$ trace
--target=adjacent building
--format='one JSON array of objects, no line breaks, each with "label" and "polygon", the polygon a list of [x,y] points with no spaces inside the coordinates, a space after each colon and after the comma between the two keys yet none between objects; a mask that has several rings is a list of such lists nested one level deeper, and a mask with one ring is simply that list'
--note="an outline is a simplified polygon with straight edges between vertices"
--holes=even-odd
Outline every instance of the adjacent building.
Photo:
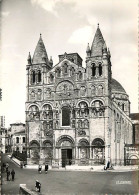
[{"label": "adjacent building", "polygon": [[125,90],[119,82],[112,77],[112,70],[111,55],[109,50],[107,47],[100,29],[98,25],[91,47],[88,45],[86,51],[86,59],[84,65],[82,59],[78,53],[65,53],[59,56],[59,62],[54,65],[51,57],[49,60],[41,34],[33,56],[32,58],[29,52],[28,63],[26,66],[26,77],[27,83],[26,87],[27,91],[26,110],[26,122],[27,144],[27,164],[35,164],[48,162],[54,164],[58,164],[63,167],[74,164],[83,165],[106,164],[109,160],[114,165],[120,164],[120,165],[124,164],[124,148],[126,144],[132,144],[132,124],[130,116],[130,104],[129,97]]},{"label": "adjacent building", "polygon": [[12,153],[16,151],[16,152],[20,152],[21,153],[25,151],[26,149],[26,137],[25,128],[25,124],[23,123],[14,123],[9,125],[11,126],[10,130],[11,128],[11,139]]}]

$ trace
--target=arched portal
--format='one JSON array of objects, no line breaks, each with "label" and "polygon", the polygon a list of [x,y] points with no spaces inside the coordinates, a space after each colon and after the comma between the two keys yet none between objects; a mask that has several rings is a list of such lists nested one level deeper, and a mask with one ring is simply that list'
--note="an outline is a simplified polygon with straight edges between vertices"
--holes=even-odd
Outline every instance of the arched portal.
[{"label": "arched portal", "polygon": [[43,143],[43,158],[45,159],[45,163],[47,164],[51,164],[51,163],[53,156],[53,145],[51,141],[47,140],[46,139]]},{"label": "arched portal", "polygon": [[86,166],[89,162],[89,142],[85,139],[84,138],[80,140],[79,141],[78,145],[79,151],[80,164],[83,165],[85,164]]},{"label": "arched portal", "polygon": [[30,157],[33,164],[38,164],[39,162],[40,156],[40,152],[39,148],[40,150],[40,146],[38,142],[39,141],[34,140],[32,141],[31,141],[29,145],[30,151]]},{"label": "arched portal", "polygon": [[105,158],[105,145],[103,140],[99,138],[97,138],[93,140],[92,145],[92,157],[94,161],[94,164],[104,164]]},{"label": "arched portal", "polygon": [[73,149],[74,151],[74,141],[72,137],[67,135],[63,136],[62,136],[58,139],[57,144],[58,149],[59,157],[61,160],[62,167],[65,167],[66,165],[70,165],[72,164],[72,160],[74,152]]}]

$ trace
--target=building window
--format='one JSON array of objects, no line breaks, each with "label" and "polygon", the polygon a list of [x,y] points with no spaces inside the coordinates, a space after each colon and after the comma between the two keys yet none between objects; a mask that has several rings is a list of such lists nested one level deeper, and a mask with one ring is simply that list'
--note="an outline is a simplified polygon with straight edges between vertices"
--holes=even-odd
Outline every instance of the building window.
[{"label": "building window", "polygon": [[32,74],[32,83],[35,83],[35,71],[33,71]]},{"label": "building window", "polygon": [[75,72],[75,70],[73,66],[71,69],[71,76],[73,76]]},{"label": "building window", "polygon": [[122,104],[122,105],[122,109],[124,112],[125,108],[124,104]]},{"label": "building window", "polygon": [[60,77],[61,75],[61,71],[59,67],[56,71],[57,75],[57,77]]},{"label": "building window", "polygon": [[92,65],[92,76],[95,76],[96,74],[96,67],[94,63]]},{"label": "building window", "polygon": [[16,143],[19,143],[19,137],[16,137]]},{"label": "building window", "polygon": [[66,106],[67,107],[63,107],[62,110],[62,126],[70,126],[70,109]]},{"label": "building window", "polygon": [[25,137],[22,138],[23,143],[25,143]]},{"label": "building window", "polygon": [[78,74],[78,79],[81,80],[82,80],[82,72],[80,70]]},{"label": "building window", "polygon": [[99,76],[102,76],[102,65],[103,64],[99,63]]},{"label": "building window", "polygon": [[53,82],[54,78],[54,77],[51,73],[50,75],[50,82]]},{"label": "building window", "polygon": [[38,71],[38,82],[41,82],[41,71]]},{"label": "building window", "polygon": [[68,71],[68,67],[66,63],[64,65],[64,73],[66,74]]}]

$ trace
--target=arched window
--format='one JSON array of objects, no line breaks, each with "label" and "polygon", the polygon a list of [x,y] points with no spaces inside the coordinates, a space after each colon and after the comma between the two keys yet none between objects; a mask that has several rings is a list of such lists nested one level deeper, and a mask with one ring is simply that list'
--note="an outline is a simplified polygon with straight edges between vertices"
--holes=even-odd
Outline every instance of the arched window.
[{"label": "arched window", "polygon": [[94,63],[92,65],[92,76],[95,76],[96,74],[96,67]]},{"label": "arched window", "polygon": [[103,64],[99,63],[99,76],[103,75],[102,74],[102,65]]},{"label": "arched window", "polygon": [[56,73],[57,77],[59,77],[61,76],[61,72],[60,68],[57,68],[56,72],[57,74]]},{"label": "arched window", "polygon": [[70,75],[73,76],[75,72],[75,70],[73,66],[70,70]]},{"label": "arched window", "polygon": [[39,69],[38,74],[38,82],[41,82],[41,71]]},{"label": "arched window", "polygon": [[35,83],[35,71],[33,71],[32,74],[32,83]]},{"label": "arched window", "polygon": [[78,74],[78,79],[81,80],[82,80],[82,72],[80,70]]},{"label": "arched window", "polygon": [[70,111],[69,107],[65,106],[62,108],[62,126],[70,126]]},{"label": "arched window", "polygon": [[125,108],[125,105],[123,103],[122,105],[122,109],[124,112]]},{"label": "arched window", "polygon": [[50,75],[50,82],[53,82],[54,78],[54,77],[51,73]]},{"label": "arched window", "polygon": [[22,142],[25,143],[25,137],[22,137]]},{"label": "arched window", "polygon": [[64,70],[65,75],[68,71],[68,67],[66,63],[65,63],[63,68]]},{"label": "arched window", "polygon": [[16,143],[19,143],[19,137],[16,137]]}]

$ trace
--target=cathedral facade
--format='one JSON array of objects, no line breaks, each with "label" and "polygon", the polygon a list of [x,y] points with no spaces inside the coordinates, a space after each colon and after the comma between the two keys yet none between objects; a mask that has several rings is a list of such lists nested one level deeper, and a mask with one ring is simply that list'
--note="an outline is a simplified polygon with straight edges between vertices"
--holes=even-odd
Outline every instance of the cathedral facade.
[{"label": "cathedral facade", "polygon": [[27,145],[27,164],[42,164],[47,162],[52,165],[56,165],[63,167],[67,165],[85,165],[104,164],[111,160],[112,165],[124,164],[124,148],[125,144],[132,144],[132,125],[130,117],[129,119],[130,109],[130,103],[129,98],[126,92],[119,82],[112,78],[111,61],[111,55],[109,49],[108,50],[100,29],[98,25],[91,47],[88,45],[86,51],[85,69],[82,65],[82,59],[78,53],[64,53],[63,55],[59,55],[59,61],[55,66],[51,57],[49,60],[41,35],[32,58],[29,52],[27,68],[26,69],[27,82],[26,121]]}]

